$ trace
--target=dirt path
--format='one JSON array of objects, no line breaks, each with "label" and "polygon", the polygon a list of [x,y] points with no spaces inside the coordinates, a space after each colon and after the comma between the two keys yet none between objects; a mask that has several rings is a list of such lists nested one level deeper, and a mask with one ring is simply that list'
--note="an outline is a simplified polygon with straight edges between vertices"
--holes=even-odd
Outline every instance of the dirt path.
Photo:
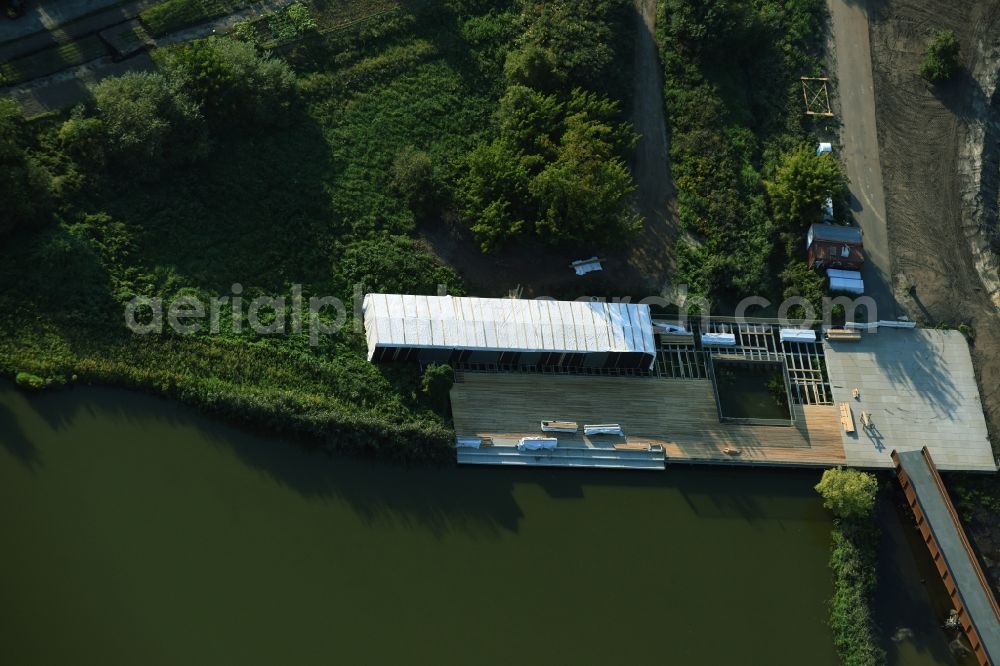
[{"label": "dirt path", "polygon": [[651,287],[658,287],[673,268],[673,247],[676,234],[677,220],[674,188],[669,167],[668,144],[664,111],[662,67],[658,56],[655,39],[656,0],[636,0],[636,41],[634,75],[633,120],[635,130],[640,136],[634,157],[634,172],[637,188],[637,209],[646,221],[644,229],[634,244],[628,263],[648,278]]},{"label": "dirt path", "polygon": [[982,46],[980,32],[986,16],[997,9],[991,0],[957,4],[947,0],[883,0],[871,8],[871,38],[879,140],[884,179],[887,217],[896,298],[910,317],[929,323],[970,323],[976,335],[973,352],[982,401],[995,450],[1000,432],[1000,317],[981,280],[963,220],[964,160],[959,157],[970,123],[983,121],[975,115],[984,113],[976,98],[983,94],[974,80],[966,74],[947,86],[932,88],[918,75],[921,58],[932,28],[952,29],[959,38],[964,59],[973,58]]},{"label": "dirt path", "polygon": [[828,0],[836,57],[836,92],[840,105],[842,156],[850,182],[851,204],[854,219],[862,227],[866,258],[863,274],[866,293],[876,301],[879,319],[894,319],[897,315],[891,287],[891,261],[887,228],[881,164],[876,130],[875,99],[869,38],[868,16],[864,5],[851,0]]}]

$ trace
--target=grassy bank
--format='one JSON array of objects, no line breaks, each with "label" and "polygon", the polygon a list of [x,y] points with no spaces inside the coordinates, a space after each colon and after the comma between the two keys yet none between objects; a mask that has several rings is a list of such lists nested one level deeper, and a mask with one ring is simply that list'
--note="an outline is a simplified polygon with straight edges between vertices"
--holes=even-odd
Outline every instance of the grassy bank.
[{"label": "grassy bank", "polygon": [[877,481],[874,475],[856,470],[837,468],[826,470],[816,488],[835,517],[832,539],[830,566],[833,575],[834,593],[830,603],[830,626],[834,634],[834,642],[845,666],[879,666],[885,662],[885,653],[878,644],[876,627],[872,615],[872,605],[877,584],[877,556],[879,532],[873,518],[877,492]]},{"label": "grassy bank", "polygon": [[832,532],[833,545],[830,562],[830,567],[834,577],[834,594],[830,603],[830,625],[834,633],[836,646],[845,666],[876,666],[884,663],[885,656],[878,644],[871,607],[877,583],[876,574],[878,537],[878,530],[870,520],[862,522],[839,521]]}]

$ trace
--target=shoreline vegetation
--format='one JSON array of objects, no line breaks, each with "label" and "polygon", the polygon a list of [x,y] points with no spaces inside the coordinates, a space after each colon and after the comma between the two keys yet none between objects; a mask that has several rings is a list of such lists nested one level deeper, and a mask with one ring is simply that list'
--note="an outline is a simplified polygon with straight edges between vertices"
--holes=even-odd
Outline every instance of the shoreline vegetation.
[{"label": "shoreline vegetation", "polygon": [[[608,239],[630,226],[627,195],[634,185],[624,162],[634,139],[623,113],[628,86],[618,64],[630,61],[631,4],[625,0],[597,0],[552,8],[542,2],[456,0],[405,7],[312,0],[220,36],[152,51],[157,70],[110,78],[93,87],[91,100],[70,111],[25,122],[11,100],[0,100],[0,161],[11,176],[0,188],[12,214],[0,222],[0,373],[28,391],[80,383],[115,385],[170,397],[241,424],[350,452],[405,461],[448,461],[454,443],[445,391],[447,370],[422,377],[415,365],[367,363],[363,335],[349,326],[312,347],[306,334],[270,336],[232,325],[232,307],[223,306],[219,334],[136,336],[125,328],[124,307],[133,297],[208,299],[241,282],[245,301],[302,285],[303,295],[334,295],[348,303],[355,283],[371,291],[435,293],[441,283],[453,294],[465,294],[460,276],[419,239],[427,228],[447,226],[487,246],[522,233],[556,242],[584,239],[609,220]],[[473,175],[495,156],[515,177],[511,191],[487,192]],[[347,15],[358,18],[349,30],[334,29]],[[295,18],[294,30],[276,31],[286,16]],[[175,0],[167,8],[180,10],[192,3]],[[361,20],[376,9],[381,21]]]},{"label": "shoreline vegetation", "polygon": [[830,568],[833,575],[834,593],[830,603],[830,626],[833,631],[835,644],[845,666],[880,666],[885,663],[886,656],[878,641],[878,634],[872,614],[872,605],[877,585],[877,557],[879,530],[873,516],[878,487],[877,478],[872,474],[852,469],[836,468],[825,471],[816,489],[823,498],[824,506],[835,515],[834,526],[831,532],[832,542]]},{"label": "shoreline vegetation", "polygon": [[[439,283],[462,296],[462,278],[422,239],[426,230],[442,227],[487,250],[524,241],[571,245],[596,237],[609,246],[627,241],[639,222],[629,208],[634,181],[625,163],[636,138],[623,112],[628,108],[634,9],[628,0],[593,0],[556,6],[534,0],[461,0],[396,8],[313,0],[267,18],[240,26],[234,35],[154,50],[157,71],[106,79],[78,108],[25,123],[8,99],[0,107],[0,133],[13,213],[0,227],[0,373],[32,389],[81,382],[117,385],[157,393],[273,433],[305,437],[338,449],[404,460],[447,460],[453,435],[446,405],[423,390],[417,367],[400,365],[374,366],[366,361],[363,336],[349,327],[312,348],[305,335],[267,336],[224,324],[218,335],[133,336],[123,325],[123,305],[134,297],[207,299],[241,282],[246,300],[303,285],[304,296],[334,294],[347,302],[354,283],[372,291],[435,293]],[[781,203],[781,172],[809,137],[798,106],[797,76],[820,67],[807,45],[820,40],[824,6],[820,0],[797,0],[788,6],[670,0],[660,3],[659,32],[682,226],[697,243],[682,243],[679,279],[720,302],[756,288],[819,300],[822,280],[781,243],[801,235],[791,222],[771,222],[772,212],[793,216],[802,202]],[[740,72],[724,67],[716,55],[734,50],[747,56]],[[347,15],[358,18],[351,30],[329,30]],[[362,20],[368,8],[383,17],[377,23]],[[173,0],[170,11],[192,4]]]}]

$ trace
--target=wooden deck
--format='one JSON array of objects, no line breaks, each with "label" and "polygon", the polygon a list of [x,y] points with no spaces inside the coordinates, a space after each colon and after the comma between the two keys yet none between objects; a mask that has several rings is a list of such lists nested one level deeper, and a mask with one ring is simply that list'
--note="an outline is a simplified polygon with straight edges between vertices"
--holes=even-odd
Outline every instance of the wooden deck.
[{"label": "wooden deck", "polygon": [[451,397],[456,435],[490,437],[498,443],[540,434],[540,420],[578,421],[582,433],[574,435],[560,435],[560,439],[594,445],[582,432],[583,423],[621,423],[629,443],[662,444],[669,462],[718,462],[751,464],[829,466],[845,463],[838,408],[832,405],[795,407],[796,421],[793,427],[720,424],[710,381],[649,378],[545,375],[532,373],[468,374],[452,388]]}]

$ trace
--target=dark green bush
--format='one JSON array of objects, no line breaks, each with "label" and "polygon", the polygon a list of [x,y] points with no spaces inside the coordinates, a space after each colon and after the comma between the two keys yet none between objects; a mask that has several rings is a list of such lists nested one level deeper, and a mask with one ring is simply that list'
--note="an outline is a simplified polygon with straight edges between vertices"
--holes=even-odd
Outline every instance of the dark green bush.
[{"label": "dark green bush", "polygon": [[254,44],[235,39],[210,37],[171,51],[164,59],[164,67],[171,80],[199,104],[205,116],[216,130],[244,129],[250,126],[276,126],[288,124],[296,96],[295,75],[285,62],[260,51]]},{"label": "dark green bush", "polygon": [[207,154],[207,138],[199,104],[174,81],[158,72],[127,72],[121,76],[106,78],[92,88],[96,118],[100,120],[105,151],[110,162],[134,176],[149,178],[158,176],[163,167],[194,162]]},{"label": "dark green bush", "polygon": [[17,386],[29,390],[40,390],[45,388],[48,386],[48,382],[43,378],[31,373],[25,372],[18,372],[16,375],[16,382]]},{"label": "dark green bush", "polygon": [[346,247],[336,267],[337,273],[342,276],[341,293],[348,295],[356,284],[362,285],[364,292],[436,294],[439,284],[445,285],[451,294],[462,294],[461,280],[453,270],[419,248],[412,239],[402,236],[381,236],[377,238],[357,241]]},{"label": "dark green bush", "polygon": [[52,195],[52,176],[31,148],[32,138],[17,103],[8,98],[0,98],[0,238],[16,227],[32,227],[42,224],[50,218],[53,206]]},{"label": "dark green bush", "polygon": [[954,32],[949,30],[936,30],[925,51],[920,70],[921,76],[933,83],[938,83],[946,81],[952,78],[958,70],[960,66],[959,58],[960,46]]},{"label": "dark green bush", "polygon": [[840,199],[847,186],[847,178],[841,165],[829,153],[816,157],[814,145],[804,144],[781,155],[773,178],[765,183],[775,220],[795,235],[801,236],[811,224],[820,222],[822,215],[821,206],[828,197]]},{"label": "dark green bush", "polygon": [[425,368],[421,385],[421,392],[428,405],[440,414],[447,415],[450,407],[450,393],[454,380],[454,373],[451,367],[445,364],[430,364]]},{"label": "dark green bush", "polygon": [[397,153],[392,163],[392,185],[395,191],[412,211],[418,220],[427,218],[435,209],[441,198],[442,185],[438,179],[432,159],[427,152],[418,150],[412,146],[405,146]]},{"label": "dark green bush", "polygon": [[599,95],[576,88],[565,101],[518,84],[508,88],[498,110],[499,136],[490,143],[480,144],[467,156],[467,172],[459,181],[459,195],[470,224],[484,251],[493,250],[512,238],[527,236],[550,242],[594,243],[607,246],[623,242],[640,222],[630,211],[630,197],[635,185],[622,157],[634,144],[635,138],[627,124],[618,121],[619,105]]}]

